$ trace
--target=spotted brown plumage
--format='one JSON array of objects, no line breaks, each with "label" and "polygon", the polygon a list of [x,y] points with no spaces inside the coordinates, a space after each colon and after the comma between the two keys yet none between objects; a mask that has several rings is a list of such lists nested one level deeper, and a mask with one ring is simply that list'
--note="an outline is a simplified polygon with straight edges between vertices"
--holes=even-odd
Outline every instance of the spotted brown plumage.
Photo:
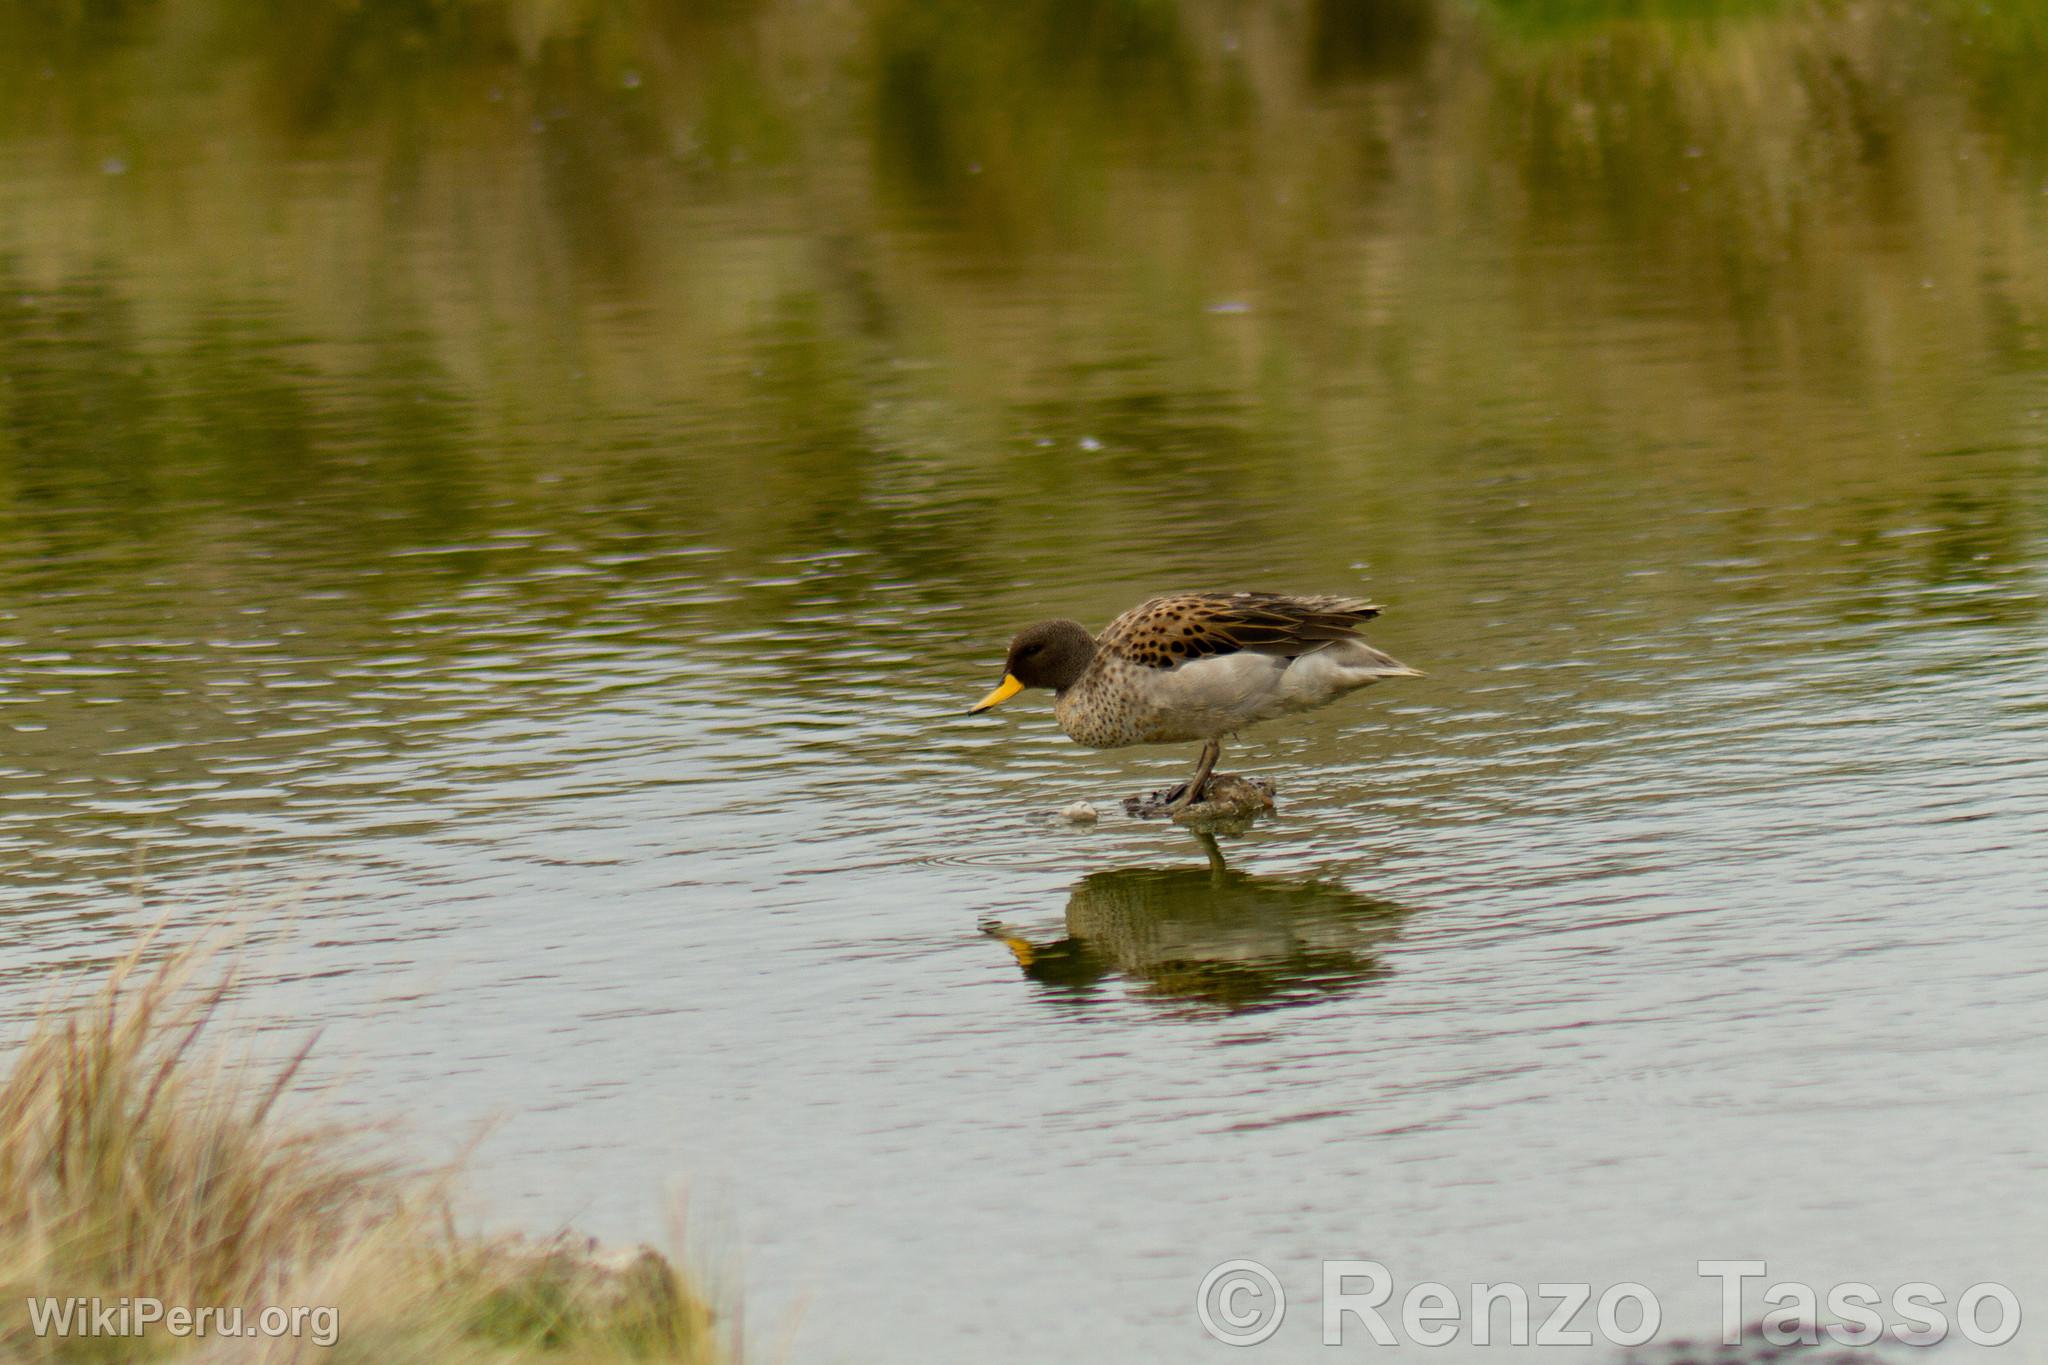
[{"label": "spotted brown plumage", "polygon": [[1371,646],[1358,635],[1358,628],[1381,610],[1363,598],[1243,592],[1177,594],[1151,599],[1120,616],[1095,638],[1073,620],[1042,621],[1020,632],[1011,642],[1002,683],[973,709],[985,712],[1026,687],[1047,687],[1055,691],[1055,715],[1066,734],[1090,748],[1203,740],[1202,762],[1173,809],[1178,812],[1198,797],[1220,750],[1220,737],[1269,718],[1316,707],[1386,677],[1413,676],[1417,672]]},{"label": "spotted brown plumage", "polygon": [[1295,657],[1334,642],[1357,639],[1357,626],[1379,615],[1382,608],[1363,599],[1329,596],[1296,596],[1246,592],[1231,594],[1177,594],[1152,599],[1116,618],[1097,639],[1098,650],[1121,650],[1130,661],[1151,668],[1170,668],[1193,659],[1244,651]]}]

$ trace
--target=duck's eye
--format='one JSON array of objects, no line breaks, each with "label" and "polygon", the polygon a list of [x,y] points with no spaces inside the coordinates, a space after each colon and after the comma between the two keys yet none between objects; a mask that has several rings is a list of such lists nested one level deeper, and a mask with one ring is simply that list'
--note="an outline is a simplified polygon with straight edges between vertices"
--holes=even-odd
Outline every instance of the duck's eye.
[{"label": "duck's eye", "polygon": [[1038,654],[1042,648],[1041,644],[1033,643],[1022,648],[1019,652],[1019,657],[1029,657]]}]

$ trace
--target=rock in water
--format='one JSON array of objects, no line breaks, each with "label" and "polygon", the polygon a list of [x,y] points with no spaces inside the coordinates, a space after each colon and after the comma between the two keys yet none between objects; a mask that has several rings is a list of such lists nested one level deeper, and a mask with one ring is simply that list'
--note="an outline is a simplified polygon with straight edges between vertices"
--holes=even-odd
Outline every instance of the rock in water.
[{"label": "rock in water", "polygon": [[1098,812],[1088,801],[1077,801],[1060,810],[1061,817],[1075,824],[1094,824],[1098,819]]},{"label": "rock in water", "polygon": [[[1173,817],[1179,823],[1205,826],[1239,822],[1248,823],[1259,815],[1275,809],[1275,784],[1265,779],[1249,779],[1235,775],[1217,774],[1210,777],[1200,799]],[[1127,797],[1124,802],[1126,814],[1138,818],[1156,818],[1166,814],[1166,807],[1182,792],[1185,783],[1141,797]]]}]

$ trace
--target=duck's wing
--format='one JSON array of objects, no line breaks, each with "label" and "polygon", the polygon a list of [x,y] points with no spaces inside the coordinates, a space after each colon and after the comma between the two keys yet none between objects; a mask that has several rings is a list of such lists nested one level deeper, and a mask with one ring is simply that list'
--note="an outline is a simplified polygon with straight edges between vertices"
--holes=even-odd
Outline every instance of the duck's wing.
[{"label": "duck's wing", "polygon": [[1151,599],[1114,620],[1097,639],[1098,648],[1143,666],[1167,670],[1194,659],[1245,652],[1291,658],[1316,651],[1336,643],[1358,639],[1356,627],[1378,615],[1381,608],[1363,599],[1334,596],[1297,596],[1248,592],[1232,594],[1180,594]]}]

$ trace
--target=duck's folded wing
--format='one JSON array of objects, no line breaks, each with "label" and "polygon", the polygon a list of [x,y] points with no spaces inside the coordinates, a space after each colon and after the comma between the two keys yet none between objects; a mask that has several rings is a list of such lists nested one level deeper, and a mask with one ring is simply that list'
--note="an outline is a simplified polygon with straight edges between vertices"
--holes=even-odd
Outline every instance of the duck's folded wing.
[{"label": "duck's folded wing", "polygon": [[1357,640],[1357,626],[1379,614],[1379,607],[1361,598],[1240,593],[1236,594],[1186,594],[1153,599],[1117,618],[1098,640],[1099,648],[1113,649],[1134,664],[1165,669],[1199,658],[1244,652],[1294,658],[1340,642]]}]

